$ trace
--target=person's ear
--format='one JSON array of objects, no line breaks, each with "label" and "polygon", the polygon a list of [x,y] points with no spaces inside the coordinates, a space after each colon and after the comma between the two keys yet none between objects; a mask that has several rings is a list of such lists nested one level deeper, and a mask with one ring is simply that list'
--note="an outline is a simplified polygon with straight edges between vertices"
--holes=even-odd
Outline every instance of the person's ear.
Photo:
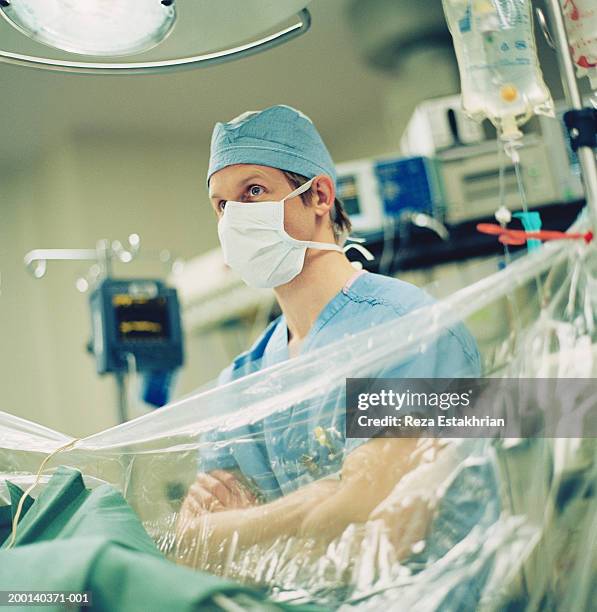
[{"label": "person's ear", "polygon": [[318,216],[323,216],[328,213],[330,213],[334,205],[335,199],[335,188],[332,179],[326,175],[318,175],[314,180],[311,187],[312,195],[312,205],[314,206],[315,212]]}]

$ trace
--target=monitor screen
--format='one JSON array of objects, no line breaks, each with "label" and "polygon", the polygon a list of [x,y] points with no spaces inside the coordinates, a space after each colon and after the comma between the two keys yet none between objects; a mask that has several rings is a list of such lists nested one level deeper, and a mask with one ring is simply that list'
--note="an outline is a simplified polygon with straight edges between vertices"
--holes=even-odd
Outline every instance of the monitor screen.
[{"label": "monitor screen", "polygon": [[152,298],[132,296],[125,294],[117,294],[112,297],[112,304],[114,308],[117,335],[120,341],[127,342],[135,342],[167,340],[170,336],[168,303],[166,297],[156,297]]}]

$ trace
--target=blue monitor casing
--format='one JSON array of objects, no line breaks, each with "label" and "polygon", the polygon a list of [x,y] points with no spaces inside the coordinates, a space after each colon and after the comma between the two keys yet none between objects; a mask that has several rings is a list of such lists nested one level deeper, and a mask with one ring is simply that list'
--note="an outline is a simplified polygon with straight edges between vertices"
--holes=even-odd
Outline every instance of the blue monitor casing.
[{"label": "blue monitor casing", "polygon": [[436,162],[433,158],[421,157],[400,158],[379,160],[375,162],[375,171],[383,204],[385,215],[390,216],[398,216],[405,210],[427,213],[433,216],[441,217],[442,213],[443,200],[442,187]]},{"label": "blue monitor casing", "polygon": [[100,282],[90,295],[92,334],[91,348],[96,358],[97,372],[101,374],[128,371],[128,354],[134,356],[136,370],[140,372],[173,371],[183,364],[184,352],[179,303],[175,290],[166,286],[162,281],[150,279],[116,279],[108,278]]}]

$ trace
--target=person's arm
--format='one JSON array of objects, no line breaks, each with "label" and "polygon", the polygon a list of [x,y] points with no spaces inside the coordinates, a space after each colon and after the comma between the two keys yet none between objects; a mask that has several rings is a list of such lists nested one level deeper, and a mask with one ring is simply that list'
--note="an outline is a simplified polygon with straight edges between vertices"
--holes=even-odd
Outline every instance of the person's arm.
[{"label": "person's arm", "polygon": [[[268,543],[279,537],[299,536],[313,538],[322,544],[328,543],[343,532],[349,524],[365,522],[371,513],[389,494],[402,477],[416,467],[421,461],[420,447],[425,441],[418,439],[400,439],[380,438],[371,440],[350,453],[343,464],[340,481],[323,479],[315,482],[271,503],[245,509],[236,509],[213,513],[189,514],[179,520],[177,526],[178,555],[182,562],[194,566],[217,566],[231,551],[230,547],[237,551],[256,544]],[[429,519],[428,515],[411,544],[424,533]],[[413,512],[412,508],[402,508],[407,512]]]}]

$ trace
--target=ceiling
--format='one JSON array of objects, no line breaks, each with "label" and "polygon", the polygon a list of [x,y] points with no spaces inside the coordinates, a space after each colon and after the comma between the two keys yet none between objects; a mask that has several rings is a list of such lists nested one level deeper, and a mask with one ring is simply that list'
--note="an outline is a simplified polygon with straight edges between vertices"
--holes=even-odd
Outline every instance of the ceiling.
[{"label": "ceiling", "polygon": [[[216,121],[229,119],[242,112],[280,103],[293,104],[313,118],[325,140],[351,139],[355,125],[360,127],[359,135],[380,136],[389,126],[382,119],[390,99],[402,126],[410,114],[415,103],[432,95],[456,92],[457,78],[446,80],[441,74],[447,71],[435,63],[436,57],[421,60],[410,73],[397,71],[383,72],[366,64],[357,49],[371,43],[363,34],[357,38],[348,21],[349,6],[358,7],[364,21],[363,32],[371,38],[391,30],[420,33],[420,43],[427,44],[426,29],[432,24],[444,24],[440,0],[426,0],[421,6],[404,0],[397,10],[394,0],[313,0],[309,5],[313,20],[311,29],[307,34],[284,45],[245,59],[207,68],[162,75],[127,76],[71,75],[21,68],[0,63],[0,168],[20,164],[65,138],[111,136],[159,139],[188,139],[195,142],[208,138]],[[541,36],[537,36],[542,68],[554,97],[562,96],[554,53],[546,46]],[[371,9],[377,6],[392,15],[389,19]],[[443,53],[451,55],[445,61],[453,63],[453,51],[447,45]]]},{"label": "ceiling", "polygon": [[243,110],[289,101],[311,115],[324,134],[337,130],[347,130],[352,125],[374,115],[379,103],[379,92],[393,83],[393,77],[366,66],[355,50],[354,36],[345,17],[347,0],[314,0],[309,7],[313,18],[312,28],[307,34],[278,48],[238,61],[209,68],[163,75],[127,76],[102,76],[68,75],[0,64],[0,90],[2,97],[0,120],[0,165],[17,164],[50,146],[63,135],[86,135],[118,133],[151,135],[155,137],[199,138],[208,136],[216,120],[229,119]]}]

